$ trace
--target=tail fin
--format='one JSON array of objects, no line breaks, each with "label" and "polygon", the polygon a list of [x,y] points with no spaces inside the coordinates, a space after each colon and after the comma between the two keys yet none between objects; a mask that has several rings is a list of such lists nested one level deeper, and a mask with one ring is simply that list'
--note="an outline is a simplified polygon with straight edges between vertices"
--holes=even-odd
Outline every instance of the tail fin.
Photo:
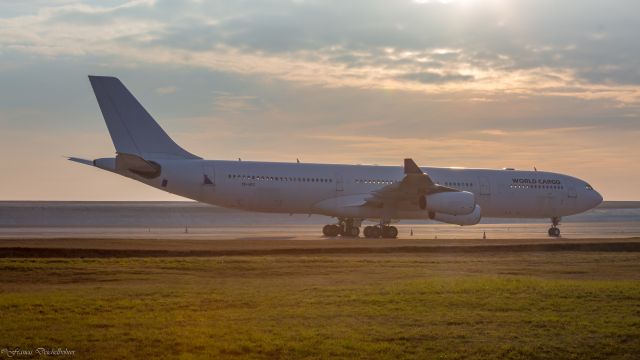
[{"label": "tail fin", "polygon": [[120,81],[116,77],[88,76],[115,147],[117,153],[137,155],[143,158],[192,159],[199,159],[201,158],[188,152],[175,143],[157,123]]}]

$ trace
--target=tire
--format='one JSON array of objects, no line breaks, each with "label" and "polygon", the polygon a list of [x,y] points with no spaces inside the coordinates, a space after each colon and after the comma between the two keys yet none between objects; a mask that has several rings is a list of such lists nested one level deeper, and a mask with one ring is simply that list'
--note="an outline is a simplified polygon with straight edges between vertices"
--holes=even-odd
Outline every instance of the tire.
[{"label": "tire", "polygon": [[380,228],[376,226],[372,226],[369,233],[370,233],[370,238],[377,238],[381,237],[382,233],[381,229]]},{"label": "tire", "polygon": [[367,238],[370,238],[371,236],[371,226],[366,226],[363,231],[363,235]]},{"label": "tire", "polygon": [[382,230],[382,237],[385,238],[396,238],[398,234],[398,229],[392,226],[385,226]]},{"label": "tire", "polygon": [[359,227],[354,227],[356,226],[352,227],[348,230],[349,234],[347,234],[351,237],[355,237],[354,238],[359,236],[360,232],[360,231]]},{"label": "tire", "polygon": [[323,232],[324,236],[330,237],[334,237],[338,236],[339,232],[340,231],[338,226],[336,225],[325,225],[323,228]]},{"label": "tire", "polygon": [[398,229],[394,226],[389,226],[388,229],[389,238],[397,238],[398,234]]}]

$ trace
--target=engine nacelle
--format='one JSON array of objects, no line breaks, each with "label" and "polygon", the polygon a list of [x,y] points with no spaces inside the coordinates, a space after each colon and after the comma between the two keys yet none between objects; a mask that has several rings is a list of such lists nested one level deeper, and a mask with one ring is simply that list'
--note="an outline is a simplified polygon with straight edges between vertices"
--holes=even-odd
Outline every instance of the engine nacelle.
[{"label": "engine nacelle", "polygon": [[445,192],[433,194],[426,196],[419,197],[419,205],[420,209],[438,213],[443,213],[451,215],[463,215],[472,213],[476,206],[474,193],[465,191],[458,192]]},{"label": "engine nacelle", "polygon": [[463,226],[468,225],[474,225],[478,223],[481,219],[481,210],[479,205],[475,205],[474,209],[471,213],[463,215],[453,215],[435,212],[429,214],[431,219],[442,222],[451,224],[455,224]]}]

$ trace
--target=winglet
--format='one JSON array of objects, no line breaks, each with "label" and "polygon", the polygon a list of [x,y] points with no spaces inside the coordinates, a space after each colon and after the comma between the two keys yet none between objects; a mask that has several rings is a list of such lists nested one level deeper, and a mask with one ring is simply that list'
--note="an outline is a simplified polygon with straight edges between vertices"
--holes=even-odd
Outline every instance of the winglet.
[{"label": "winglet", "polygon": [[423,172],[411,158],[407,158],[405,159],[404,160],[404,173],[407,174],[423,174]]}]

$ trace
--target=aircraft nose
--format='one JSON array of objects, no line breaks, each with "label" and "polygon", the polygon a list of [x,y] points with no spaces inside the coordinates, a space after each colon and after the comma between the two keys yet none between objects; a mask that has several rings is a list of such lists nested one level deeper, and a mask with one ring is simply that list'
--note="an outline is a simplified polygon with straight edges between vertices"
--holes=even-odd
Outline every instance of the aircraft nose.
[{"label": "aircraft nose", "polygon": [[603,202],[603,198],[601,194],[598,192],[594,190],[593,193],[594,203],[593,207],[595,207],[599,205]]}]

